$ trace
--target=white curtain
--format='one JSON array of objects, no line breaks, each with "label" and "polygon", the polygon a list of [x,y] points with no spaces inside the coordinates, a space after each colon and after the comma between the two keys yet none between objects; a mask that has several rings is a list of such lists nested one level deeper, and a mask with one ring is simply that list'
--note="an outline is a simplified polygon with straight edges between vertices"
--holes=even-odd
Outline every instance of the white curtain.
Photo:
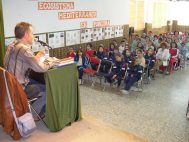
[{"label": "white curtain", "polygon": [[189,25],[189,1],[187,2],[176,1],[164,0],[130,0],[130,5],[129,16],[130,14],[129,22],[130,26],[134,26],[136,30],[144,29],[144,23],[152,23],[152,28],[160,28],[167,25],[167,21],[177,20],[178,21],[178,25]]},{"label": "white curtain", "polygon": [[135,30],[143,30],[145,26],[144,21],[144,0],[130,0],[129,3],[130,1],[129,16],[129,25],[135,27]]}]

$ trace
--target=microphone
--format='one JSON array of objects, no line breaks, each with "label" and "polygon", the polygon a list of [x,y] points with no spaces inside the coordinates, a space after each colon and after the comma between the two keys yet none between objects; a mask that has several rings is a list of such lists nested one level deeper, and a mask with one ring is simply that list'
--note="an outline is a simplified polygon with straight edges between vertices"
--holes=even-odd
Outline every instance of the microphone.
[{"label": "microphone", "polygon": [[47,46],[50,50],[51,49],[53,48],[46,43],[42,41],[37,38],[34,38],[34,41],[39,43],[43,46]]}]

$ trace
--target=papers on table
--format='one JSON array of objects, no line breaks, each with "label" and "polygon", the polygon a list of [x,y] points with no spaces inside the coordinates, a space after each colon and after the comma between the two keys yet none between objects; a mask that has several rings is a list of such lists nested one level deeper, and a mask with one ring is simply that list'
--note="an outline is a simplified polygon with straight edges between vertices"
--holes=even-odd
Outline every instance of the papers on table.
[{"label": "papers on table", "polygon": [[61,67],[69,64],[73,64],[74,62],[74,58],[70,58],[58,59],[54,57],[50,57],[44,61],[49,62],[53,62],[54,64],[53,68]]}]

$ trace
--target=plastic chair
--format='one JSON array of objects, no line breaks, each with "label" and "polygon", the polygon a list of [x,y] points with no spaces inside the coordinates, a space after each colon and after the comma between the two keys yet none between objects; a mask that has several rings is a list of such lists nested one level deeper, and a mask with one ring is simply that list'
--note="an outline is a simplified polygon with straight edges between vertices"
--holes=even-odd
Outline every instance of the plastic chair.
[{"label": "plastic chair", "polygon": [[95,57],[90,57],[89,60],[91,67],[93,70],[97,70],[98,68],[99,63],[100,65],[101,60],[99,58]]},{"label": "plastic chair", "polygon": [[100,60],[100,59],[93,57],[92,57],[89,59],[90,63],[89,64],[90,66],[86,68],[83,70],[86,75],[88,75],[88,80],[91,80],[92,82],[91,86],[94,86],[95,82],[92,78],[95,77],[95,76],[97,72],[97,71],[92,68],[91,66],[92,62],[93,63],[97,65],[97,69],[101,61]]}]

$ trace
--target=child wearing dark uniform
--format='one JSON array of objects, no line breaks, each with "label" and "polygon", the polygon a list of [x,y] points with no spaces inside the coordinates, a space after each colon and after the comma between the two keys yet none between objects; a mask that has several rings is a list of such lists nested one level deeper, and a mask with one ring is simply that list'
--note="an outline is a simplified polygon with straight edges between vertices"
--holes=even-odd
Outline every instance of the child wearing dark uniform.
[{"label": "child wearing dark uniform", "polygon": [[112,70],[110,74],[107,78],[107,80],[109,83],[113,83],[117,78],[118,83],[117,81],[117,87],[119,87],[124,76],[125,76],[126,68],[125,62],[124,62],[121,54],[120,53],[116,53],[118,54],[115,54],[115,62],[112,68]]},{"label": "child wearing dark uniform", "polygon": [[109,59],[112,63],[115,63],[116,57],[115,59],[115,55],[119,53],[119,51],[116,47],[111,55],[110,53],[109,56],[108,60]]},{"label": "child wearing dark uniform", "polygon": [[127,70],[128,74],[127,77],[125,79],[125,89],[124,89],[120,91],[124,94],[129,94],[129,91],[134,84],[135,83],[141,79],[141,76],[143,72],[143,66],[140,65],[140,62],[138,58],[134,58],[131,65],[130,64],[130,68],[129,66]]},{"label": "child wearing dark uniform", "polygon": [[[154,50],[151,48],[149,48],[145,56],[144,56],[146,63],[146,67],[149,67],[147,68],[148,70],[147,71],[149,79],[150,79],[150,71],[154,68],[155,62],[155,57],[153,53],[154,53]],[[154,76],[154,72],[152,75]]]},{"label": "child wearing dark uniform", "polygon": [[124,50],[123,54],[124,62],[129,65],[131,64],[132,60],[131,52],[127,49],[125,50]]},{"label": "child wearing dark uniform", "polygon": [[100,59],[101,60],[105,58],[106,56],[106,55],[102,46],[100,45],[98,48],[98,50],[96,54],[96,57]]}]

